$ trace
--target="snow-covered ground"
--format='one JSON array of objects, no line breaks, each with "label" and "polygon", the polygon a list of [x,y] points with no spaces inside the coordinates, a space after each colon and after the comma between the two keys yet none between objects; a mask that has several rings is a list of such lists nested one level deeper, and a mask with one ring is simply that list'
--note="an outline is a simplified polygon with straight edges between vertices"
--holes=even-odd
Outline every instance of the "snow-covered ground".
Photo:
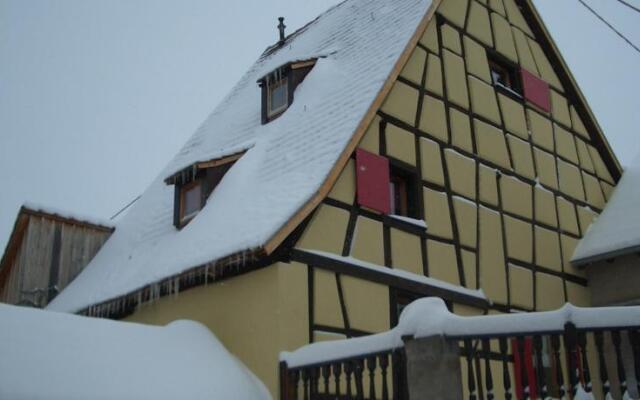
[{"label": "snow-covered ground", "polygon": [[84,317],[29,308],[0,304],[0,399],[24,400],[51,399],[230,399],[262,400],[271,398],[265,386],[227,350],[205,326],[192,321],[176,321],[162,327]]}]

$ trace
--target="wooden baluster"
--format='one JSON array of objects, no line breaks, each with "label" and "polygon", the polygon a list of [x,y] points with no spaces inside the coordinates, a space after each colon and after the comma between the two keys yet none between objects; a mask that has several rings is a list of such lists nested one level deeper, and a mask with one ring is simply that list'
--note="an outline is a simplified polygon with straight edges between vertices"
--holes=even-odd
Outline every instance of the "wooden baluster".
[{"label": "wooden baluster", "polygon": [[527,361],[525,357],[525,346],[526,346],[524,337],[518,337],[516,341],[516,348],[517,349],[513,350],[518,352],[520,363],[520,370],[518,371],[520,374],[522,393],[523,399],[526,399],[530,397],[530,391],[529,387],[527,365]]},{"label": "wooden baluster", "polygon": [[323,380],[324,388],[324,394],[330,394],[329,379],[330,379],[331,371],[330,365],[326,364],[321,367],[321,372]]},{"label": "wooden baluster", "polygon": [[315,367],[314,367],[310,369],[310,398],[313,399],[317,398],[318,391],[319,379],[318,380],[320,373],[319,368]]},{"label": "wooden baluster", "polygon": [[492,400],[494,399],[492,374],[490,362],[490,351],[491,353],[490,343],[489,339],[482,339],[482,345],[483,355],[485,367],[485,381],[486,391],[487,395],[486,396],[487,400]]},{"label": "wooden baluster", "polygon": [[359,400],[363,400],[364,398],[363,380],[364,368],[364,359],[359,359],[354,361],[353,361],[356,389],[356,398]]},{"label": "wooden baluster", "polygon": [[388,376],[387,371],[389,363],[388,357],[387,353],[379,356],[379,364],[381,368],[382,384],[382,400],[389,400],[388,380]]},{"label": "wooden baluster", "polygon": [[625,393],[627,388],[626,379],[621,351],[621,338],[619,329],[611,332],[612,340],[614,345],[617,367],[618,376],[620,384],[620,390],[622,396]]},{"label": "wooden baluster", "polygon": [[340,382],[342,371],[342,366],[339,362],[333,365],[333,372],[335,384],[335,392],[336,398],[340,398],[341,396],[341,386]]},{"label": "wooden baluster", "polygon": [[537,392],[542,399],[546,399],[548,395],[548,390],[547,385],[545,381],[545,372],[543,362],[543,339],[541,335],[537,335],[533,337],[533,348],[535,352],[536,368],[537,387],[538,391]]},{"label": "wooden baluster", "polygon": [[309,400],[309,386],[310,374],[309,369],[304,369],[302,370],[303,390],[303,399],[305,400]]},{"label": "wooden baluster", "polygon": [[508,362],[509,364],[509,357],[508,350],[507,339],[502,336],[499,340],[499,346],[502,360],[503,374],[503,380],[504,396],[505,400],[511,400],[512,396],[509,369]]},{"label": "wooden baluster", "polygon": [[352,386],[351,382],[352,378],[353,370],[351,362],[346,361],[343,366],[346,376],[346,394],[348,399],[351,399],[353,395],[352,390]]},{"label": "wooden baluster", "polygon": [[376,362],[376,358],[375,356],[371,356],[367,358],[366,363],[367,368],[369,373],[369,398],[372,399],[376,399],[375,384],[375,376]]},{"label": "wooden baluster", "polygon": [[640,395],[640,334],[636,329],[628,331],[630,338],[632,348],[633,352],[634,364],[634,369],[635,377],[637,384],[637,391]]},{"label": "wooden baluster", "polygon": [[603,398],[606,398],[610,391],[610,384],[604,355],[603,342],[603,333],[600,331],[595,331],[594,336],[598,357],[598,361],[601,383],[602,381]]},{"label": "wooden baluster", "polygon": [[296,370],[291,373],[293,385],[293,389],[292,398],[293,400],[297,400],[298,399],[299,387],[300,374],[299,370]]},{"label": "wooden baluster", "polygon": [[584,390],[588,393],[592,392],[592,382],[590,373],[590,369],[588,364],[587,351],[587,347],[586,332],[579,332],[577,336],[580,354],[580,358],[582,366],[582,370],[583,384]]},{"label": "wooden baluster", "polygon": [[564,340],[569,376],[569,381],[571,397],[575,396],[579,382],[579,373],[577,363],[578,356],[577,345],[577,331],[575,327],[572,323],[565,324]]},{"label": "wooden baluster", "polygon": [[564,382],[561,359],[560,354],[560,339],[559,335],[552,335],[551,338],[552,351],[553,355],[553,360],[555,367],[556,377],[555,375],[556,382],[558,386],[558,394],[559,398],[563,398],[566,392],[566,388]]},{"label": "wooden baluster", "polygon": [[469,395],[469,400],[477,400],[475,379],[473,367],[473,349],[471,341],[472,340],[466,339],[464,341],[465,355],[467,363],[467,376]]}]

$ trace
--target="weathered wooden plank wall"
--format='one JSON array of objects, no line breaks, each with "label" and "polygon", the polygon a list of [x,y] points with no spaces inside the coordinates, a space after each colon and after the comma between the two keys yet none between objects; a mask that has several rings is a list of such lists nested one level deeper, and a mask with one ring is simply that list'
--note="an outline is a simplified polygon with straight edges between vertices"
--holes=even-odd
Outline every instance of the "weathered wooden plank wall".
[{"label": "weathered wooden plank wall", "polygon": [[4,266],[11,269],[4,285],[0,290],[0,301],[12,304],[33,304],[43,307],[60,291],[70,283],[90,261],[111,234],[109,230],[101,230],[81,225],[68,223],[51,219],[42,216],[28,215],[29,220],[19,249],[11,264]]}]

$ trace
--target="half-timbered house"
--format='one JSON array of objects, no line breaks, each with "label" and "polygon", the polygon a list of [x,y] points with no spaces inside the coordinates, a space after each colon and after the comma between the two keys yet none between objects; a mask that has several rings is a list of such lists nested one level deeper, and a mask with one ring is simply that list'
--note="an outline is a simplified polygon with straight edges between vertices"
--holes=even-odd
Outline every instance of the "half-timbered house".
[{"label": "half-timbered house", "polygon": [[588,282],[585,272],[569,263],[575,247],[604,206],[621,174],[620,166],[590,108],[530,0],[346,0],[267,49],[119,223],[116,231],[80,276],[50,305],[50,309],[160,325],[182,317],[201,321],[276,393],[278,353],[308,343],[386,331],[397,323],[399,311],[414,298],[440,296],[454,313],[469,315],[555,309],[565,303],[590,305]]}]

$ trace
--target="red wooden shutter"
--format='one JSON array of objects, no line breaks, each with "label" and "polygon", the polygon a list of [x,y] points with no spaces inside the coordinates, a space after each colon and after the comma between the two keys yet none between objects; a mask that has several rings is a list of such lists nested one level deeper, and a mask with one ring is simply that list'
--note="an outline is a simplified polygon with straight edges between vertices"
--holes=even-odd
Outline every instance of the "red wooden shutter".
[{"label": "red wooden shutter", "polygon": [[380,212],[386,214],[390,214],[390,182],[389,163],[387,158],[366,151],[361,149],[356,149],[357,202],[361,206],[366,207]]},{"label": "red wooden shutter", "polygon": [[[516,339],[512,339],[511,343],[514,360],[515,393],[518,400],[525,400],[522,378],[523,373],[526,374],[527,382],[529,390],[529,395],[528,397],[533,399],[537,398],[537,386],[535,370],[533,365],[532,344],[532,339],[528,337],[524,339],[523,343]],[[524,359],[521,358],[518,345],[524,346],[523,353]]]},{"label": "red wooden shutter", "polygon": [[521,69],[521,77],[524,95],[525,99],[545,111],[549,113],[551,109],[550,98],[550,90],[547,83],[524,69]]}]

